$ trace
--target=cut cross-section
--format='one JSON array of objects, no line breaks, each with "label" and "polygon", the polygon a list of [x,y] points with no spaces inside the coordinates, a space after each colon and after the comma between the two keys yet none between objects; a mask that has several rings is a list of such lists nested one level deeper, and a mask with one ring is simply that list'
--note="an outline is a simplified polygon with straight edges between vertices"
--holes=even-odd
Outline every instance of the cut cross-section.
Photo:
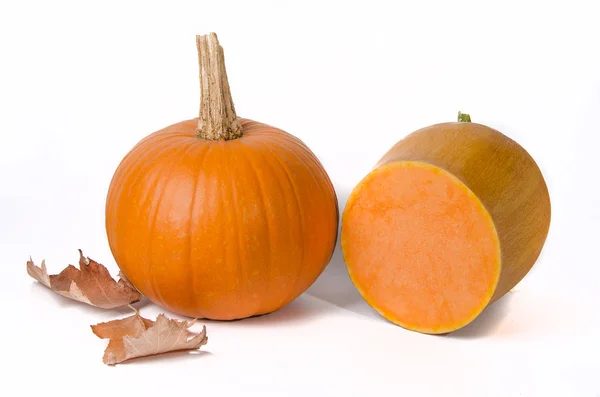
[{"label": "cut cross-section", "polygon": [[424,333],[438,334],[451,332],[464,326],[476,318],[489,302],[493,295],[500,276],[501,264],[500,242],[491,216],[475,194],[459,179],[445,170],[423,162],[411,161],[397,161],[380,166],[364,178],[354,190],[348,201],[342,220],[342,248],[351,279],[365,300],[386,319],[405,328]]}]

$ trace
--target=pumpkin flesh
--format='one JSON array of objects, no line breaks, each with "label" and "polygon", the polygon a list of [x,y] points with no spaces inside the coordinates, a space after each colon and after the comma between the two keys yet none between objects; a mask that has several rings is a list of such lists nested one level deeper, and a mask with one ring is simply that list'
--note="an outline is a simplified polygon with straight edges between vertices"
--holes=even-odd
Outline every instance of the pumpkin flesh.
[{"label": "pumpkin flesh", "polygon": [[425,163],[413,162],[394,162],[379,168],[364,179],[349,198],[343,219],[342,244],[349,273],[354,283],[366,301],[385,318],[403,327],[428,333],[445,333],[468,324],[483,310],[493,295],[500,274],[501,262],[499,241],[491,217],[478,199],[464,184],[447,172]]}]

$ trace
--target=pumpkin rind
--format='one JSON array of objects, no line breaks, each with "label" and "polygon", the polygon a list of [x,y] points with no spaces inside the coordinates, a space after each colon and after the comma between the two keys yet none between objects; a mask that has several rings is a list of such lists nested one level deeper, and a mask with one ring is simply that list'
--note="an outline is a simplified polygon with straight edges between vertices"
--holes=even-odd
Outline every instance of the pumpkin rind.
[{"label": "pumpkin rind", "polygon": [[299,139],[279,129],[246,119],[240,119],[243,131],[241,138],[218,142],[197,138],[198,119],[192,119],[168,127],[149,136],[138,143],[123,160],[116,171],[109,189],[106,208],[106,227],[110,248],[117,263],[132,284],[151,300],[176,313],[192,317],[226,320],[237,319],[271,312],[284,306],[297,297],[315,281],[330,260],[337,238],[338,216],[337,198],[332,184],[318,159]]}]

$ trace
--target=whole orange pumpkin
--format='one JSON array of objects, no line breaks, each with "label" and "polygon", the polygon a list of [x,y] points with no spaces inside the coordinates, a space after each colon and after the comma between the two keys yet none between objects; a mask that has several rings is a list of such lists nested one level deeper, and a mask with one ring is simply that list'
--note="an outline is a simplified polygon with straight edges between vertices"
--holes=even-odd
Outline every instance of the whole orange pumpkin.
[{"label": "whole orange pumpkin", "polygon": [[223,52],[215,33],[197,37],[200,71],[201,100],[199,117],[174,124],[144,138],[127,154],[118,167],[110,184],[106,205],[106,229],[110,248],[117,264],[130,282],[152,301],[176,313],[192,317],[225,320],[238,319],[271,312],[284,306],[297,297],[315,281],[330,260],[336,243],[339,217],[336,194],[326,171],[311,150],[299,139],[277,128],[236,116],[225,71]]}]

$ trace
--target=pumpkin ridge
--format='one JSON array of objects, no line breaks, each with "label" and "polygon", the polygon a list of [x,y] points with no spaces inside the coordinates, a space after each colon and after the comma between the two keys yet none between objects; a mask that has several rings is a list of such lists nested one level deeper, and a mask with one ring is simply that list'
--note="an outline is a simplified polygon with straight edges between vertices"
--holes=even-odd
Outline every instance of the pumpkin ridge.
[{"label": "pumpkin ridge", "polygon": [[[235,182],[236,180],[236,174],[231,167],[227,167],[227,170],[229,182],[229,189],[222,189],[229,192],[233,209],[225,208],[225,211],[231,213],[233,219],[235,239],[237,240],[238,249],[233,250],[237,258],[239,278],[236,290],[238,298],[238,304],[241,304],[248,295],[247,276],[246,271],[248,266],[244,261],[246,260],[245,256],[240,253],[243,242],[241,236],[241,232],[244,226],[240,224],[240,217],[238,211],[239,206],[232,204],[237,202],[238,194],[238,190]],[[226,153],[225,158],[231,159],[231,146],[233,142],[223,145]],[[237,150],[235,155],[242,157],[243,150]]]},{"label": "pumpkin ridge", "polygon": [[[264,200],[262,196],[262,193],[259,179],[254,168],[254,165],[250,159],[247,152],[246,145],[241,144],[242,148],[238,150],[238,154],[246,163],[245,170],[253,169],[246,175],[253,175],[257,183],[260,194],[258,195],[260,198],[260,208],[264,208]],[[255,315],[259,311],[262,306],[262,302],[260,302],[256,305],[258,308],[253,310]],[[244,275],[247,279],[249,276],[247,270],[248,266],[244,266]],[[267,255],[269,255],[270,246],[267,249]],[[250,296],[249,291],[247,291],[246,296]],[[243,283],[247,286],[248,282]],[[267,236],[267,241],[269,244],[269,240]],[[238,233],[238,240],[239,238],[239,231]],[[236,207],[236,213],[237,211],[237,205]],[[241,142],[241,140],[237,142]],[[237,187],[236,192],[237,194]]]},{"label": "pumpkin ridge", "polygon": [[[139,141],[123,158],[120,162],[120,164],[124,164],[126,166],[125,169],[118,169],[113,178],[116,178],[126,176],[131,169],[136,168],[135,166],[139,160],[140,157],[144,154],[143,149],[144,145],[149,141],[153,141],[155,139],[152,135]],[[168,139],[168,137],[162,136],[163,139],[159,142],[161,142]],[[160,150],[161,147],[154,147],[155,150]],[[133,165],[130,161],[134,158],[135,162]]]},{"label": "pumpkin ridge", "polygon": [[[267,165],[270,171],[277,183],[275,184],[279,190],[279,196],[283,199],[285,199],[285,193],[282,187],[283,181],[287,181],[289,178],[285,170],[281,165],[281,161],[276,158],[275,157],[269,147],[269,145],[265,145],[261,140],[246,140],[245,143],[248,147],[251,147],[254,152],[260,154]],[[269,286],[272,279],[272,268],[269,268],[268,273]],[[278,300],[278,305],[285,301],[288,297],[284,296]],[[268,215],[265,210],[265,214],[269,220]],[[273,265],[273,261],[270,259],[271,265]],[[283,175],[283,180],[281,176],[281,175]]]},{"label": "pumpkin ridge", "polygon": [[[155,150],[149,149],[151,150],[146,149],[146,144],[138,146],[139,154],[134,159],[133,164],[129,167],[134,170],[140,168],[140,162],[147,161],[150,159],[160,156],[172,149],[179,141],[166,142],[173,138],[170,136],[164,136],[157,142],[152,142],[152,145],[159,145]],[[139,181],[146,174],[145,167],[142,167],[142,171],[135,174],[127,174],[128,169],[126,168],[121,176],[121,180],[127,181],[127,185],[132,187],[136,185]],[[119,196],[124,192],[118,191]],[[129,180],[133,176],[134,180]],[[165,143],[161,146],[164,141]]]},{"label": "pumpkin ridge", "polygon": [[[313,165],[317,167],[307,167],[310,171],[313,176],[316,180],[320,187],[323,187],[318,181],[320,179],[315,177],[314,171],[318,171],[321,178],[325,180],[327,187],[331,190],[327,193],[334,193],[335,197],[335,189],[323,166],[323,165],[316,155],[308,148],[304,142],[296,138],[294,140],[297,145],[306,151],[302,154],[305,154],[308,160],[310,158],[312,166]],[[273,135],[280,144],[286,144],[287,142],[282,135],[278,134]],[[281,131],[285,134],[295,138],[294,136],[284,131]],[[306,167],[306,160],[303,156],[303,162]],[[336,198],[336,210],[337,208],[337,196]]]},{"label": "pumpkin ridge", "polygon": [[262,124],[263,130],[263,135],[265,135],[280,141],[287,143],[292,142],[307,151],[311,151],[307,146],[302,140],[288,132],[278,128],[269,126],[270,125]]},{"label": "pumpkin ridge", "polygon": [[[307,170],[309,175],[311,176],[314,183],[318,190],[325,193],[324,188],[319,182],[317,178],[313,172],[313,167],[309,167],[304,157],[304,155],[311,152],[305,151],[301,152],[303,153],[298,153],[294,150],[290,150],[289,152],[303,167],[303,168]],[[297,280],[303,279],[302,275],[303,275],[304,271],[309,267],[306,266],[301,266],[300,273],[300,277],[297,278]],[[306,246],[302,247],[305,251]],[[299,149],[303,149],[302,147]],[[304,219],[304,215],[302,218]],[[311,156],[306,156],[309,157]]]},{"label": "pumpkin ridge", "polygon": [[[154,205],[151,211],[151,221],[149,227],[149,235],[153,236],[158,215],[161,209],[160,205],[166,189],[165,188],[168,184],[170,180],[170,176],[176,166],[180,165],[180,162],[173,161],[169,164],[170,166],[169,171],[165,174],[161,172],[157,172],[158,175],[161,175],[152,190],[156,190],[156,186],[159,184],[158,181],[165,181],[162,187],[159,191],[155,207]],[[155,286],[155,272],[153,272],[154,258],[153,249],[154,245],[151,238],[149,243],[148,256],[148,263],[147,263],[150,282],[149,283],[151,289],[154,296],[158,298],[161,306],[165,306],[164,299],[160,292],[157,293]],[[181,149],[174,152],[172,156],[181,160],[181,155],[189,150],[193,145],[185,146]]]},{"label": "pumpkin ridge", "polygon": [[[326,197],[327,196],[331,195],[336,215],[336,219],[335,223],[339,225],[339,220],[340,216],[339,211],[339,204],[335,188],[331,180],[325,170],[325,168],[319,159],[310,149],[307,153],[310,160],[312,160],[312,167],[309,168],[314,176],[314,171],[319,172],[319,178],[316,178],[317,183]],[[338,238],[338,228],[336,225],[336,233],[333,246],[329,255],[327,262],[324,267],[325,268],[330,261],[334,253]]]},{"label": "pumpkin ridge", "polygon": [[[133,158],[131,170],[135,170],[138,172],[125,173],[130,170],[126,168],[121,174],[114,179],[120,182],[114,186],[113,189],[109,190],[109,197],[121,197],[124,193],[131,194],[123,190],[127,187],[132,188],[146,173],[146,169],[139,166],[141,162],[146,160],[150,153],[155,156],[166,152],[172,148],[176,142],[164,146],[158,147],[154,150],[150,149],[148,152],[144,152],[141,145],[138,147],[141,152],[138,156]],[[116,254],[118,248],[115,244],[121,239],[110,239],[109,244]],[[118,212],[118,206],[113,205],[107,206],[109,213]],[[147,189],[143,197],[139,202],[145,202],[149,189]],[[113,199],[107,200],[107,204],[112,204]],[[129,181],[130,177],[134,177],[134,181]],[[129,165],[127,161],[124,165]]]},{"label": "pumpkin ridge", "polygon": [[[145,144],[138,143],[126,156],[121,162],[125,168],[123,169],[118,169],[113,178],[114,180],[129,181],[133,170],[138,171],[140,162],[150,155],[150,153],[158,152],[162,153],[166,148],[172,145],[162,146],[154,146],[148,151],[144,151]],[[121,189],[126,185],[134,185],[144,173],[142,172],[136,174],[137,178],[132,183],[124,184],[122,181],[120,185],[113,188],[109,193],[110,194],[120,195],[122,193]],[[163,136],[159,142],[152,142],[154,144],[170,139]]]},{"label": "pumpkin ridge", "polygon": [[[267,257],[266,264],[266,285],[265,290],[270,292],[271,280],[271,276],[270,271],[272,266],[271,243],[272,234],[271,231],[271,223],[269,220],[269,215],[265,208],[265,191],[257,170],[258,168],[252,160],[249,159],[252,157],[245,155],[253,172],[252,173],[258,186],[259,195],[261,202],[262,213],[265,220],[267,235],[266,234],[267,249],[266,253]],[[272,171],[272,167],[263,152],[259,150],[252,145],[248,145],[244,140],[240,140],[241,144],[250,151],[261,157],[263,164],[268,164]],[[266,310],[270,310],[269,306],[264,304],[264,296],[263,296],[260,303],[258,313],[266,312]]]},{"label": "pumpkin ridge", "polygon": [[[219,175],[218,183],[211,185],[209,196],[213,197],[216,204],[213,211],[220,216],[228,215],[229,211],[224,206],[225,199],[223,186],[226,182],[226,178],[221,177],[222,169],[224,162],[220,160],[222,153],[222,147],[216,142],[211,145],[217,149],[221,149],[221,153],[217,152],[213,152],[219,160],[215,161],[208,160],[208,169],[204,169],[209,178],[214,173]],[[234,263],[230,259],[229,251],[227,248],[227,244],[216,244],[215,256],[224,259],[220,266],[227,271],[232,272],[233,266],[230,264]],[[227,237],[223,233],[221,236],[222,241]],[[208,312],[210,313],[213,309],[209,307]],[[217,228],[222,229],[219,224]],[[208,318],[212,318],[211,314]],[[239,290],[238,293],[237,291],[239,300]],[[227,317],[230,314],[226,314]]]},{"label": "pumpkin ridge", "polygon": [[[157,184],[161,177],[156,177],[144,192],[142,196],[139,201],[142,203],[146,202],[150,192],[154,190]],[[172,150],[175,146],[176,141],[171,144],[164,145],[162,149],[153,153],[153,156],[162,156]],[[135,175],[136,178],[128,183],[130,186],[134,187],[136,183],[142,179],[146,174],[147,168],[142,166],[142,169],[139,173]],[[148,160],[147,156],[139,159],[141,161],[146,161]],[[157,176],[161,174],[160,172],[157,172]],[[122,194],[127,192],[121,192]]]},{"label": "pumpkin ridge", "polygon": [[[299,223],[301,238],[301,247],[300,254],[299,269],[295,279],[294,288],[290,288],[289,295],[285,300],[289,300],[289,296],[294,296],[296,295],[296,291],[304,265],[306,244],[305,239],[305,225],[303,209],[298,196],[298,190],[291,176],[287,165],[287,161],[283,161],[281,157],[282,152],[273,151],[270,147],[266,146],[268,149],[277,160],[283,169],[286,176],[287,180],[291,187],[293,192],[293,195],[299,215]],[[287,152],[289,152],[289,149],[285,148]]]},{"label": "pumpkin ridge", "polygon": [[195,169],[193,174],[194,182],[193,194],[191,199],[190,210],[190,220],[188,223],[188,266],[191,277],[189,277],[191,286],[190,290],[191,296],[190,301],[194,302],[194,307],[199,307],[196,291],[196,275],[194,269],[196,268],[192,263],[192,250],[193,238],[192,239],[193,230],[194,218],[198,185],[204,162],[213,146],[214,145],[204,145],[197,155],[201,160]]}]

